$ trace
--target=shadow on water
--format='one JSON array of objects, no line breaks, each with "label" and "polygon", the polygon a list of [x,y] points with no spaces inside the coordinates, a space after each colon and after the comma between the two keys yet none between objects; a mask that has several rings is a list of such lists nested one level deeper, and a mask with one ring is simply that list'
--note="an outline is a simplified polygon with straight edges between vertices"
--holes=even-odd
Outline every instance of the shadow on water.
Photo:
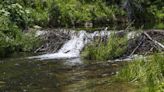
[{"label": "shadow on water", "polygon": [[15,58],[3,59],[5,60],[0,60],[0,92],[120,92],[120,90],[122,90],[121,92],[134,92],[131,90],[132,88],[129,84],[117,83],[111,84],[110,79],[111,76],[116,74],[116,73],[124,63],[120,62],[112,63],[106,62],[102,62],[88,61],[79,59],[67,60],[47,60],[43,61],[35,60],[30,60],[23,57],[21,58],[13,57]]}]

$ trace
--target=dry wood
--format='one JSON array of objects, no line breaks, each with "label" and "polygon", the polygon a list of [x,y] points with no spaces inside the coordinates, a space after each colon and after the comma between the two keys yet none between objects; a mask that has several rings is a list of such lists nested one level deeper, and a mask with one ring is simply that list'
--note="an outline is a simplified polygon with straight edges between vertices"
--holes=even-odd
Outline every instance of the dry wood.
[{"label": "dry wood", "polygon": [[162,47],[160,48],[164,49],[164,45],[161,43],[157,41],[150,37],[150,35],[145,32],[144,31],[144,35],[156,45]]},{"label": "dry wood", "polygon": [[141,45],[142,44],[144,39],[142,39],[142,40],[136,47],[132,52],[130,55],[130,58],[132,56]]},{"label": "dry wood", "polygon": [[67,41],[70,39],[70,35],[65,33],[63,32],[65,31],[48,31],[47,33],[41,36],[40,37],[41,41],[42,40],[41,46],[35,50],[35,53],[39,52],[46,53],[52,53],[57,52],[60,47]]}]

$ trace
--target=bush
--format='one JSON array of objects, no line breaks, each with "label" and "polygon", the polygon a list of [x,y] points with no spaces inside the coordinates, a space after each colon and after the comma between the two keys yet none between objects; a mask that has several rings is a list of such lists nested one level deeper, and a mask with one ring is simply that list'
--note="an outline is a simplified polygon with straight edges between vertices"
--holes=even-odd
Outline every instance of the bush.
[{"label": "bush", "polygon": [[28,25],[29,21],[29,17],[28,13],[25,8],[20,5],[21,4],[16,3],[15,4],[11,4],[7,5],[9,4],[4,4],[3,7],[0,7],[1,11],[1,15],[7,16],[10,20],[12,22],[18,26],[18,27],[22,29],[26,29]]},{"label": "bush", "polygon": [[40,42],[39,38],[35,37],[35,33],[31,32],[33,33],[29,33],[23,34],[24,35],[20,38],[22,39],[17,39],[18,42],[19,40],[19,44],[21,47],[21,51],[25,52],[29,52],[35,50],[38,46],[39,48]]},{"label": "bush", "polygon": [[110,38],[109,36],[109,41],[108,39],[107,43],[102,42],[98,41],[91,44],[86,47],[83,53],[84,57],[84,58],[94,60],[102,60],[115,59],[123,56],[127,48],[127,39],[124,35],[124,37],[116,36],[116,34],[112,34]]},{"label": "bush", "polygon": [[47,27],[48,25],[48,19],[49,15],[48,17],[48,11],[44,10],[39,10],[39,11],[31,8],[27,10],[30,11],[31,27],[33,25],[38,25],[42,27]]},{"label": "bush", "polygon": [[[24,52],[28,52],[32,51],[38,47],[39,45],[39,39],[34,36],[34,34],[28,33],[29,34],[20,33],[16,35],[16,38],[11,38],[0,31],[0,57],[5,57],[10,55],[15,52],[22,52],[20,51]],[[17,36],[20,35],[22,36]]]},{"label": "bush", "polygon": [[21,30],[16,23],[11,20],[11,17],[9,12],[4,9],[0,11],[1,16],[0,17],[0,57],[4,57],[9,55],[14,52],[23,51],[29,51],[33,50],[35,46],[37,46],[36,44],[38,43],[38,39],[36,38],[35,38],[34,34],[32,35],[28,35],[22,32]]}]

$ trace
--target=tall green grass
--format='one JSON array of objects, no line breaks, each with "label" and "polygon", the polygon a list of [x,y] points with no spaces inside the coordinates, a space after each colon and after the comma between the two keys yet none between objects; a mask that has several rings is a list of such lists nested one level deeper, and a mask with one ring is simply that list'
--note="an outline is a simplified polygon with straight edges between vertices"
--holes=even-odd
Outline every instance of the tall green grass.
[{"label": "tall green grass", "polygon": [[85,49],[83,53],[84,58],[94,60],[106,60],[118,58],[124,55],[125,52],[127,48],[127,40],[126,36],[122,37],[120,37],[113,33],[109,38],[107,42],[103,42],[99,40],[101,39],[99,39],[92,43],[88,45]]},{"label": "tall green grass", "polygon": [[162,54],[156,54],[154,55],[149,57],[145,59],[135,60],[132,62],[131,62],[120,71],[117,76],[118,80],[124,81],[127,82],[131,82],[131,83],[139,85],[140,89],[141,92],[163,92],[164,90],[164,58],[164,54],[160,55]]}]

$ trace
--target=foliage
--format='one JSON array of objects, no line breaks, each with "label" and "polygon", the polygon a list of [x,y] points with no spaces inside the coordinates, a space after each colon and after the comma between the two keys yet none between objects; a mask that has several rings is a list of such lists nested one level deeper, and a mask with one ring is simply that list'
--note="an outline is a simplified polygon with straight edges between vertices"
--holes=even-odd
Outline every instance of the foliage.
[{"label": "foliage", "polygon": [[164,61],[163,54],[161,55],[156,54],[154,55],[149,57],[145,59],[135,60],[132,62],[131,62],[120,71],[117,76],[118,79],[123,81],[135,83],[133,84],[136,85],[134,84],[141,85],[143,86],[140,86],[142,91],[145,92],[155,92],[159,91],[160,92],[164,92],[161,90],[164,90],[162,87],[163,87],[164,77]]},{"label": "foliage", "polygon": [[153,21],[158,21],[163,19],[164,18],[163,15],[162,10],[163,12],[162,7],[164,6],[161,6],[161,2],[158,2],[161,0],[150,1],[152,0],[125,0],[124,5],[124,7],[126,10],[129,21],[135,21],[135,24],[137,21],[137,23],[148,21],[146,22]]},{"label": "foliage", "polygon": [[100,40],[97,41],[91,44],[86,47],[83,53],[84,53],[84,57],[88,59],[97,60],[106,60],[118,58],[124,55],[127,48],[127,39],[124,35],[124,37],[117,36],[116,34],[112,34],[108,41],[106,42],[108,43],[100,42]]},{"label": "foliage", "polygon": [[40,11],[30,8],[27,10],[30,11],[31,25],[38,25],[42,27],[47,27],[48,25],[48,11],[42,10],[38,10]]},{"label": "foliage", "polygon": [[20,32],[16,34],[16,37],[14,38],[10,37],[6,35],[0,31],[0,57],[5,57],[13,53],[14,52],[18,52],[23,51],[25,52],[30,51],[36,49],[37,46],[39,46],[39,39],[37,38],[33,35],[28,33],[29,34],[24,34]]},{"label": "foliage", "polygon": [[66,1],[60,0],[5,0],[1,0],[2,4],[0,4],[0,7],[4,9],[10,13],[11,19],[13,21],[20,27],[24,29],[25,28],[29,26],[38,25],[44,27],[50,26],[51,27],[72,27],[83,23],[87,21],[91,21],[95,23],[106,21],[111,23],[116,22],[118,21],[120,17],[123,17],[125,21],[126,20],[125,16],[127,16],[130,22],[135,20],[137,22],[154,21],[156,18],[156,21],[160,21],[164,19],[163,9],[164,3],[159,0],[107,0],[64,0]]},{"label": "foliage", "polygon": [[0,9],[0,14],[5,16],[9,18],[11,22],[15,23],[18,27],[22,29],[26,29],[28,25],[29,21],[29,17],[28,19],[29,16],[28,13],[25,8],[24,8],[18,3],[14,3],[16,4],[9,4],[11,5],[4,4],[2,8],[2,6],[0,7],[1,11]]},{"label": "foliage", "polygon": [[[15,9],[15,10],[14,9],[14,8],[8,10],[8,9],[5,8],[1,10],[0,13],[1,17],[0,15],[0,57],[4,57],[12,53],[12,52],[19,51],[28,51],[32,50],[35,45],[35,44],[34,43],[38,43],[36,42],[37,39],[33,36],[32,35],[30,36],[25,35],[21,30],[22,25],[18,25],[20,24],[19,23],[21,24],[21,21],[23,24],[23,21],[20,20],[23,18],[19,16],[23,16],[20,14],[24,12],[18,10],[20,9],[16,8]],[[11,14],[11,10],[13,11],[17,11],[12,14]],[[16,5],[11,5],[11,7],[15,7],[15,6]],[[15,14],[15,18],[14,19],[13,15],[14,14]],[[20,7],[19,4],[18,6]],[[35,42],[32,43],[30,42]]]},{"label": "foliage", "polygon": [[[99,26],[105,22],[107,25],[104,26],[108,26],[108,23],[113,23],[119,21],[126,21],[126,16],[129,16],[129,22],[131,20],[130,19],[135,20],[141,20],[145,22],[148,17],[148,21],[163,21],[164,19],[164,12],[163,14],[164,8],[164,3],[159,0],[63,0],[9,0],[0,0],[0,37],[1,35],[0,43],[0,47],[1,53],[4,52],[12,52],[21,49],[25,47],[31,47],[24,44],[22,39],[24,39],[28,40],[25,35],[22,31],[22,30],[26,30],[30,27],[32,27],[36,25],[38,25],[42,27],[74,27],[80,25],[84,25],[85,22],[92,22],[95,27],[97,22]],[[93,53],[99,53],[99,50],[103,52],[100,56],[95,54],[94,59],[98,58],[96,57],[102,57],[98,59],[104,59],[119,57],[120,55],[116,52],[120,52],[121,55],[123,51],[118,49],[118,51],[114,49],[110,49],[115,53],[108,53],[111,52],[110,50],[106,51],[101,49],[108,48],[114,48],[103,44],[100,45],[100,48],[95,45],[96,46],[91,46],[92,47],[99,48],[96,50],[92,50],[96,52],[89,51]],[[162,25],[159,25],[160,28],[163,28]],[[30,40],[36,40],[32,38],[34,37],[28,37],[33,39]],[[123,4],[127,7],[122,7],[123,5],[121,4]],[[120,18],[121,16],[123,20],[118,19]],[[29,48],[24,49],[29,51]],[[112,43],[113,44],[117,46],[116,44]],[[90,46],[87,47],[90,49]],[[106,55],[106,54],[110,54],[111,55]],[[31,42],[28,43],[32,44]],[[140,21],[138,22],[141,23]],[[10,51],[5,51],[8,50]]]}]

